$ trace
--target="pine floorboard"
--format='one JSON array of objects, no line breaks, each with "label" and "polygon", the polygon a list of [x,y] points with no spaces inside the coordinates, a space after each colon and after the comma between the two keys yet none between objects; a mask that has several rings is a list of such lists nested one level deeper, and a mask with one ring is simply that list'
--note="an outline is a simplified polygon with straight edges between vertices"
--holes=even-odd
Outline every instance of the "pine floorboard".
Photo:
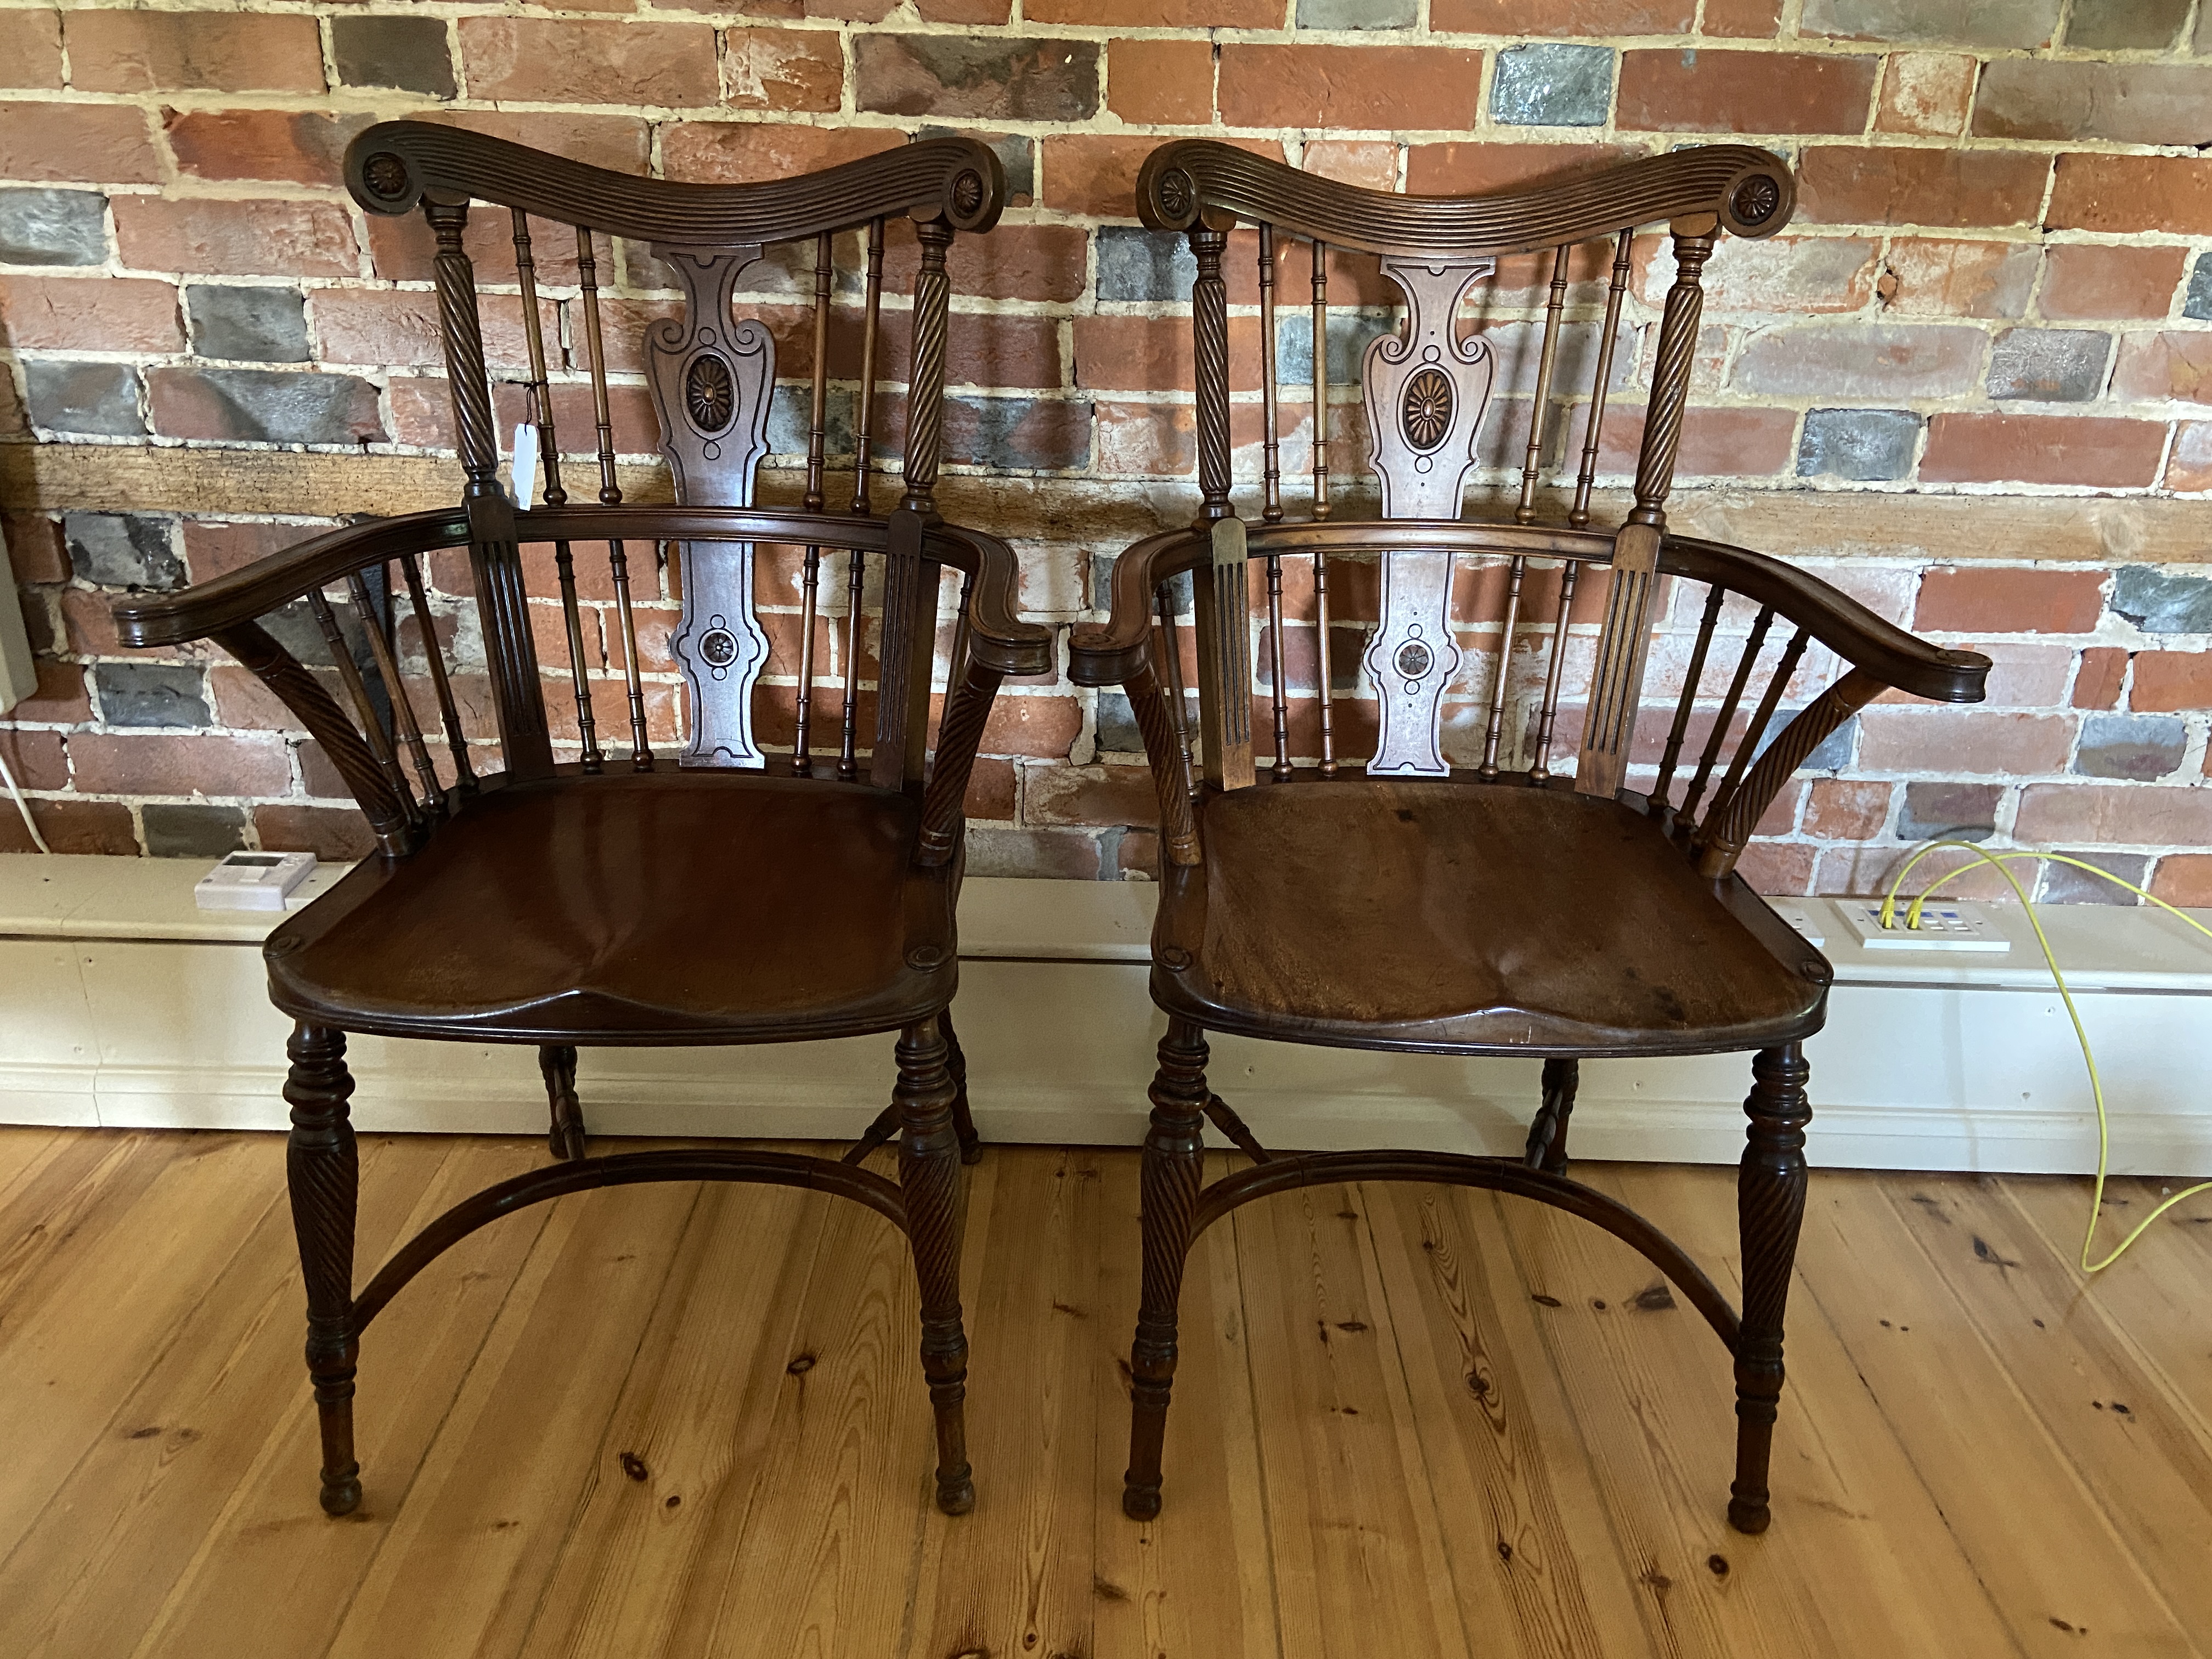
[{"label": "pine floorboard", "polygon": [[[1728,1359],[1695,1313],[1625,1245],[1554,1212],[1482,1191],[1414,1185],[1322,1186],[1253,1204],[1212,1228],[1190,1258],[1162,1516],[1140,1527],[1119,1513],[1138,1263],[1139,1163],[1133,1151],[995,1146],[967,1176],[963,1263],[976,1510],[951,1520],[929,1507],[930,1418],[915,1352],[917,1300],[902,1239],[876,1215],[824,1195],[750,1186],[630,1188],[575,1195],[512,1216],[452,1250],[396,1300],[364,1340],[357,1412],[365,1502],[343,1522],[321,1516],[280,1138],[0,1127],[0,1654],[67,1659],[210,1656],[811,1656],[812,1659],[1906,1659],[2212,1656],[2212,1193],[2176,1207],[2112,1270],[2086,1279],[2076,1267],[2087,1183],[2061,1179],[1815,1171],[1792,1297],[1771,1531],[1749,1540],[1724,1525],[1733,1423]],[[361,1271],[462,1194],[543,1161],[541,1142],[380,1135],[363,1139]],[[1732,1170],[1587,1164],[1578,1176],[1646,1213],[1738,1293]],[[2173,1183],[2115,1181],[2100,1237],[2112,1237]]]}]

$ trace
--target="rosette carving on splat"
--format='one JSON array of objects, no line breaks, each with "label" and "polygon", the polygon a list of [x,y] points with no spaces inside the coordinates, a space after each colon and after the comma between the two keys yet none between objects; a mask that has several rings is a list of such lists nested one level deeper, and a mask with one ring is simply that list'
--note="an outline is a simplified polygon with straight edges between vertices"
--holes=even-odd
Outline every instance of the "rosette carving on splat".
[{"label": "rosette carving on splat", "polygon": [[[1454,319],[1469,289],[1495,270],[1491,258],[1443,264],[1385,257],[1381,267],[1407,296],[1405,331],[1372,342],[1362,366],[1370,440],[1369,463],[1380,482],[1383,518],[1455,520],[1493,380],[1494,358],[1482,337],[1457,338]],[[1441,700],[1462,659],[1449,626],[1451,555],[1447,551],[1394,550],[1382,554],[1382,618],[1365,653],[1364,665],[1377,690],[1381,733],[1369,773],[1440,776],[1449,772],[1440,744]]]}]

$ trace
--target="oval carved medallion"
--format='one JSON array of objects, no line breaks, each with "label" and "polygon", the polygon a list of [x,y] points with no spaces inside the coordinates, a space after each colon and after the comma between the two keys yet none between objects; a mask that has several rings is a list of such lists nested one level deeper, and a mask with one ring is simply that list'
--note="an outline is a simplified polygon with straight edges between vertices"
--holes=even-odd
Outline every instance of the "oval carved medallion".
[{"label": "oval carved medallion", "polygon": [[1451,425],[1455,400],[1452,381],[1441,369],[1433,366],[1424,368],[1409,379],[1404,393],[1401,422],[1407,442],[1417,451],[1431,451],[1442,443]]},{"label": "oval carved medallion", "polygon": [[720,356],[704,352],[694,359],[685,374],[684,391],[687,410],[695,427],[703,434],[718,433],[729,426],[734,415],[735,387],[729,367]]}]

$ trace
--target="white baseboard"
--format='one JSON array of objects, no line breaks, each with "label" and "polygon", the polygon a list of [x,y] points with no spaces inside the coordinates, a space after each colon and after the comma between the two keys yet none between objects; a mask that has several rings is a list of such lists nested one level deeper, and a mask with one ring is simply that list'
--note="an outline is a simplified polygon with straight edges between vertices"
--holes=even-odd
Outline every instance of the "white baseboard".
[{"label": "white baseboard", "polygon": [[[285,1021],[266,1003],[258,942],[267,919],[196,916],[188,898],[197,862],[0,858],[0,1122],[281,1129]],[[1840,944],[1832,928],[1826,948],[1839,969],[1828,1029],[1808,1045],[1815,1115],[1808,1152],[1823,1166],[2079,1172],[2095,1167],[2095,1126],[2072,1031],[2033,951],[1996,958],[1876,957]],[[1152,891],[1145,884],[975,880],[963,898],[963,985],[957,1008],[979,1127],[995,1140],[1133,1146],[1142,1139],[1152,1051],[1164,1024],[1146,995],[1144,952]],[[2212,949],[2165,919],[2138,911],[2079,906],[2045,914],[2096,1044],[2113,1113],[2113,1168],[2166,1175],[2212,1167],[2212,1103],[2202,1082],[2212,1048]],[[1390,1146],[1498,1153],[1517,1151],[1537,1096],[1538,1063],[1356,1053],[1215,1038],[1211,1079],[1272,1146],[1317,1149]],[[592,1129],[607,1134],[845,1139],[860,1133],[889,1097],[890,1037],[748,1048],[586,1050],[578,1082]],[[1588,1158],[1732,1163],[1741,1152],[1746,1056],[1588,1064],[1575,1116],[1575,1151]],[[360,1039],[351,1044],[356,1123],[369,1130],[543,1133],[546,1105],[531,1048]]]}]

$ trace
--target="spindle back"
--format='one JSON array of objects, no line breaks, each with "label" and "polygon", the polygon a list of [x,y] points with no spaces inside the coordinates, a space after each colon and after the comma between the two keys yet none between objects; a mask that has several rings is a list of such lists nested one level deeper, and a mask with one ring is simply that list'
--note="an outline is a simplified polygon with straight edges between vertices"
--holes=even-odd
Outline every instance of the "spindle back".
[{"label": "spindle back", "polygon": [[[1079,678],[1128,683],[1140,725],[1215,788],[1236,790],[1256,781],[1251,707],[1255,657],[1271,696],[1273,781],[1353,770],[1338,751],[1348,714],[1362,720],[1334,635],[1347,624],[1370,629],[1358,662],[1373,690],[1374,731],[1364,775],[1448,776],[1446,699],[1479,709],[1479,760],[1462,720],[1449,735],[1474,780],[1552,781],[1559,747],[1574,744],[1573,788],[1606,796],[1650,779],[1646,800],[1729,864],[1773,786],[1876,688],[1856,673],[1807,705],[1811,682],[1836,663],[1816,643],[1862,652],[1880,621],[1831,594],[1807,611],[1783,566],[1735,550],[1704,558],[1667,532],[1666,519],[1702,309],[1701,273],[1721,234],[1765,237],[1790,220],[1795,182],[1778,156],[1742,145],[1705,146],[1628,162],[1560,183],[1482,197],[1407,197],[1343,185],[1209,140],[1156,149],[1139,178],[1138,210],[1149,228],[1186,234],[1196,267],[1192,292],[1200,509],[1195,526],[1133,548],[1115,575],[1115,624],[1075,637]],[[1591,527],[1609,394],[1636,374],[1642,356],[1649,381],[1630,507],[1611,531]],[[1625,313],[1637,264],[1637,230],[1667,223],[1674,270],[1642,355]],[[1231,365],[1231,246],[1252,225],[1259,364],[1255,388]],[[1286,505],[1284,359],[1304,349],[1307,513]],[[1662,659],[1677,708],[1665,742],[1636,732],[1655,632],[1686,641]],[[1378,511],[1348,520],[1337,476],[1362,416]],[[1237,517],[1233,465],[1256,414],[1257,522]],[[1285,559],[1310,557],[1310,634],[1285,619]],[[1463,505],[1475,476],[1516,484],[1511,512],[1486,523]],[[1574,457],[1571,494],[1552,525],[1540,492],[1552,453]],[[1708,584],[1679,630],[1666,612],[1665,575]],[[1184,661],[1171,578],[1193,571],[1193,657]],[[1724,690],[1704,684],[1717,641],[1734,633],[1741,645]],[[1332,328],[1365,339],[1356,371],[1332,369]],[[1587,670],[1583,704],[1561,715],[1571,656]],[[1515,269],[1542,319],[1516,319],[1508,276]],[[1497,429],[1496,391],[1525,410],[1509,440]],[[1670,804],[1686,741],[1703,744],[1680,800]],[[1170,849],[1191,816],[1162,788]],[[1577,598],[1586,566],[1605,583],[1601,609]],[[1197,678],[1200,732],[1186,731],[1185,676]],[[1772,629],[1778,604],[1804,617],[1785,640]],[[1358,403],[1333,404],[1331,386],[1357,376]],[[1139,641],[1124,617],[1154,617],[1155,639]],[[1784,734],[1768,743],[1778,711],[1802,704]],[[1310,663],[1310,697],[1293,695],[1303,660]],[[1265,599],[1251,593],[1252,562],[1264,565]],[[1398,321],[1376,316],[1395,289]],[[1332,280],[1355,301],[1332,308]],[[1495,627],[1494,650],[1472,648]]]}]

